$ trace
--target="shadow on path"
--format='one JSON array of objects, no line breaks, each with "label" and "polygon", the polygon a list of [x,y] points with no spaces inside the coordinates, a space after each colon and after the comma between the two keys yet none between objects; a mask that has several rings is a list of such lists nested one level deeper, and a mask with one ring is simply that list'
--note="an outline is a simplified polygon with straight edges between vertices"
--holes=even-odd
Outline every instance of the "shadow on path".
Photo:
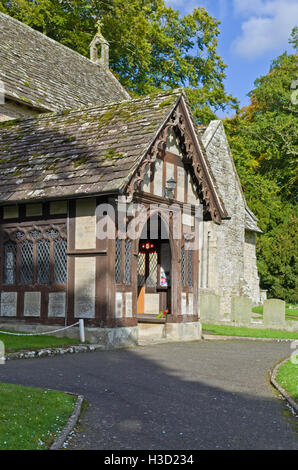
[{"label": "shadow on path", "polygon": [[232,449],[298,449],[297,421],[287,410],[284,402],[280,400],[268,381],[269,371],[277,362],[290,354],[289,343],[233,342],[206,342],[172,343],[136,348],[27,360],[11,361],[0,367],[0,381],[73,392],[84,395],[90,404],[82,417],[78,431],[69,448],[86,449],[155,449],[159,450]]}]

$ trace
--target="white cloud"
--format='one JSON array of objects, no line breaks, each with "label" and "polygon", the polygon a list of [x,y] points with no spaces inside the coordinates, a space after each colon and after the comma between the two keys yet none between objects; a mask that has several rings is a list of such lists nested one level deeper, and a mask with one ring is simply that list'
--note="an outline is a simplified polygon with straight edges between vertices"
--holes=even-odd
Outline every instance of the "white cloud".
[{"label": "white cloud", "polygon": [[240,56],[247,59],[252,59],[261,57],[264,53],[287,47],[290,32],[297,22],[298,14],[298,4],[297,0],[234,0],[234,10],[235,14],[243,17],[243,21],[241,25],[242,33],[232,44],[232,49]]},{"label": "white cloud", "polygon": [[179,10],[182,14],[186,14],[191,13],[194,9],[199,7],[203,7],[207,9],[208,1],[208,0],[203,1],[199,0],[165,0],[166,5],[175,9]]}]

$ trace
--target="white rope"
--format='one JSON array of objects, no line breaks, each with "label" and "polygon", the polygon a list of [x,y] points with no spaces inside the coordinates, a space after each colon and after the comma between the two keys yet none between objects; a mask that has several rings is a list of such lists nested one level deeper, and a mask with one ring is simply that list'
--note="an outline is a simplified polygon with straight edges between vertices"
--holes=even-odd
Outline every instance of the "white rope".
[{"label": "white rope", "polygon": [[51,331],[38,333],[15,333],[3,331],[0,330],[0,333],[9,335],[20,336],[32,336],[47,335],[68,329],[79,324],[79,322],[78,322],[74,324],[63,328]]}]

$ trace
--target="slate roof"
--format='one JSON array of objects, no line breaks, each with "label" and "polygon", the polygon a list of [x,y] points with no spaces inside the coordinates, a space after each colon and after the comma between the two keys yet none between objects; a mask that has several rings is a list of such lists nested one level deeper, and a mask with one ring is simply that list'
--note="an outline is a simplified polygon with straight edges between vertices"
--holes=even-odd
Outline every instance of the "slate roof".
[{"label": "slate roof", "polygon": [[245,216],[245,228],[246,230],[255,232],[259,233],[263,233],[263,231],[258,227],[257,223],[258,219],[256,217],[248,207],[246,207]]},{"label": "slate roof", "polygon": [[34,118],[22,119],[0,123],[0,203],[8,202],[94,194],[119,190],[128,182],[132,173],[155,139],[158,132],[170,115],[181,94],[179,90],[175,92],[161,94],[154,97],[149,96],[117,103],[65,111],[53,114],[41,114]]},{"label": "slate roof", "polygon": [[83,56],[22,23],[0,12],[0,78],[4,83],[7,97],[42,110],[51,111],[56,111],[67,108],[74,108],[112,101],[129,99],[129,95],[111,72],[92,62]]}]

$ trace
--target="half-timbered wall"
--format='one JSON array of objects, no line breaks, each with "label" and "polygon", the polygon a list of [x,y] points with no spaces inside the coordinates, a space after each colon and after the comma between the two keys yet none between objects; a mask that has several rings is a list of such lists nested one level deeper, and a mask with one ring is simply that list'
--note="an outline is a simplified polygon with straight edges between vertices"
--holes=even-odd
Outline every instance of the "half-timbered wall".
[{"label": "half-timbered wall", "polygon": [[28,204],[16,206],[8,206],[1,208],[0,243],[0,293],[1,297],[0,306],[0,318],[14,318],[26,320],[31,322],[42,321],[48,323],[63,322],[66,315],[67,261],[67,202],[54,202],[45,204]]}]

